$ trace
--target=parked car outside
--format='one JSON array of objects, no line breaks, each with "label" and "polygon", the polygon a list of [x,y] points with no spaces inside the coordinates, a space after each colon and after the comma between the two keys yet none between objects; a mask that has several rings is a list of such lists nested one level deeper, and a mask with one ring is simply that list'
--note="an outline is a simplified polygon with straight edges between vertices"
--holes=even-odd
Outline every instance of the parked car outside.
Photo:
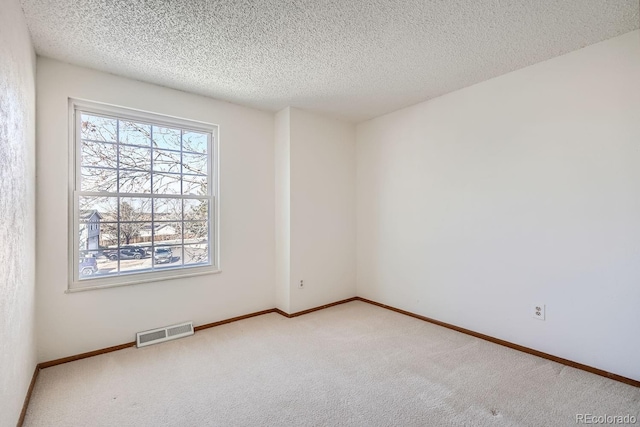
[{"label": "parked car outside", "polygon": [[159,264],[160,263],[171,262],[172,260],[172,250],[169,248],[156,248],[154,254],[154,259],[155,263]]},{"label": "parked car outside", "polygon": [[88,257],[84,257],[79,260],[79,271],[82,276],[87,276],[95,274],[98,270],[96,257],[90,256]]},{"label": "parked car outside", "polygon": [[142,256],[140,257],[145,257],[147,254],[146,250],[144,247],[134,246],[122,246],[121,249],[124,249],[130,251],[139,253]]},{"label": "parked car outside", "polygon": [[122,248],[117,251],[112,251],[104,252],[104,255],[109,259],[113,261],[120,259],[140,259],[144,256],[139,252],[141,251],[135,250]]}]

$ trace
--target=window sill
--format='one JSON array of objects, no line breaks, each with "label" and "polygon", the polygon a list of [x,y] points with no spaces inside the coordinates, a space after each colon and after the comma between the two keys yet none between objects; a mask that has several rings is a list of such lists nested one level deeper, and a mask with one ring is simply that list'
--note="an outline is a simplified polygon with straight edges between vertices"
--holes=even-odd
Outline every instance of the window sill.
[{"label": "window sill", "polygon": [[206,267],[197,271],[184,272],[184,270],[170,270],[146,274],[142,277],[129,276],[112,278],[98,279],[100,283],[89,285],[85,285],[86,282],[72,282],[64,293],[74,293],[102,289],[127,286],[177,279],[181,279],[212,274],[219,274],[223,270],[216,268]]}]

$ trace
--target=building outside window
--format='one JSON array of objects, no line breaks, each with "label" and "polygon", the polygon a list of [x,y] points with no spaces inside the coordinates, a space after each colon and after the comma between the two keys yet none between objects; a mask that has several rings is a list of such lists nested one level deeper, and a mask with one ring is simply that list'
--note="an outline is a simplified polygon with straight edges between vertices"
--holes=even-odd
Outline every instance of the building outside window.
[{"label": "building outside window", "polygon": [[[74,262],[70,263],[70,290],[115,286],[218,271],[217,224],[217,126],[198,122],[80,101],[71,101],[73,172],[70,178],[73,230],[71,242]],[[95,258],[96,265],[94,269],[77,268],[78,258],[82,267],[84,258]]]}]

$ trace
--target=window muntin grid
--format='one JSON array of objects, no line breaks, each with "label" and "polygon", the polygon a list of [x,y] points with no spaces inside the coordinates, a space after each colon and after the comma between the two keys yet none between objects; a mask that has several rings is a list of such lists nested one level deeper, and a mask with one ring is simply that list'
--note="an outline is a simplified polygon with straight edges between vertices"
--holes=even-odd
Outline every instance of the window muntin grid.
[{"label": "window muntin grid", "polygon": [[[74,242],[74,259],[80,259],[80,267],[73,272],[74,284],[81,286],[104,285],[105,278],[173,270],[183,270],[214,266],[215,203],[213,173],[216,165],[213,160],[214,148],[214,129],[193,128],[164,119],[157,121],[75,107],[75,123],[76,172],[74,182],[74,229],[79,231]],[[83,273],[83,259],[87,256],[96,257],[98,271]],[[87,217],[91,212],[97,212],[99,216]],[[171,257],[166,257],[167,249],[171,250]]]}]

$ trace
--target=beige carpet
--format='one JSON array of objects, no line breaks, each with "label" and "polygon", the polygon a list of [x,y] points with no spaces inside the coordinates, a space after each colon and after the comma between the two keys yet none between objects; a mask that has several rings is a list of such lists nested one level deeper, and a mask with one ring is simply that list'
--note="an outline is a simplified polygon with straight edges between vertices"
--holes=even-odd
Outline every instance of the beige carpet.
[{"label": "beige carpet", "polygon": [[549,426],[576,425],[576,414],[640,416],[640,389],[493,344],[361,302],[352,302],[291,319],[275,314],[269,314],[202,331],[188,338],[139,349],[132,348],[42,370],[37,381],[25,422],[26,426],[349,426],[435,426],[456,425],[479,426]]}]

